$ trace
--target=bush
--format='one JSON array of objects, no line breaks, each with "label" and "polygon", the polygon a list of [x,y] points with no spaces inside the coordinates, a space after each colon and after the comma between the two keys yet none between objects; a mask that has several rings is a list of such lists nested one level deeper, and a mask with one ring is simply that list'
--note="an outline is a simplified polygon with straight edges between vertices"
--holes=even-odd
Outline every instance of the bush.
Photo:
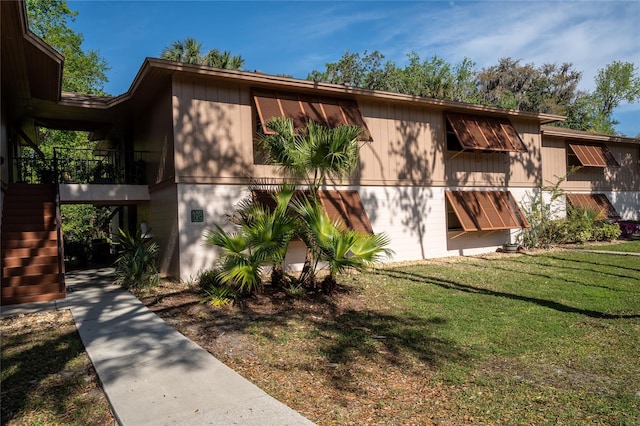
[{"label": "bush", "polygon": [[212,269],[201,273],[198,278],[198,283],[204,297],[201,301],[201,303],[207,303],[216,306],[225,306],[236,301],[239,297],[239,294],[230,286],[224,283],[221,277],[219,269]]},{"label": "bush", "polygon": [[198,284],[202,292],[204,292],[213,288],[220,287],[224,285],[223,281],[221,279],[219,274],[219,270],[214,269],[210,270],[207,270],[201,273],[198,277]]},{"label": "bush", "polygon": [[117,242],[119,253],[115,262],[116,270],[116,283],[128,289],[152,287],[158,284],[160,280],[156,264],[156,259],[159,252],[159,246],[146,234],[144,234],[138,229],[135,234],[130,234],[120,229],[119,231],[120,235]]},{"label": "bush", "polygon": [[620,227],[618,223],[610,223],[603,221],[604,222],[597,223],[593,230],[593,236],[594,240],[599,241],[611,241],[617,239],[621,236],[622,232]]}]

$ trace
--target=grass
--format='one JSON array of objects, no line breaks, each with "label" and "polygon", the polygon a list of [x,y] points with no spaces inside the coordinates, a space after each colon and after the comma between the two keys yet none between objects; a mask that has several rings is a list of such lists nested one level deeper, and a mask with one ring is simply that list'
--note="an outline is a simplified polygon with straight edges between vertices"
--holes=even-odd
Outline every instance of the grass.
[{"label": "grass", "polygon": [[1,373],[2,388],[1,393],[1,417],[3,425],[103,425],[114,424],[109,408],[90,361],[86,354],[69,311],[55,311],[51,312],[7,318],[0,320],[2,342],[1,355],[2,368]]},{"label": "grass", "polygon": [[[608,245],[604,245],[595,247],[595,249],[600,250],[612,251],[621,252],[627,252],[640,253],[640,240],[632,240],[634,241],[629,241],[616,243]],[[590,246],[585,248],[591,248]]]},{"label": "grass", "polygon": [[[626,257],[579,252],[557,251],[534,255],[510,255],[447,259],[341,277],[362,305],[333,312],[330,304],[323,307],[324,313],[257,318],[248,329],[258,344],[257,355],[249,363],[238,362],[237,368],[268,391],[321,424],[411,424],[437,422],[503,424],[640,424],[640,263]],[[318,400],[330,406],[323,412],[318,406]]]}]

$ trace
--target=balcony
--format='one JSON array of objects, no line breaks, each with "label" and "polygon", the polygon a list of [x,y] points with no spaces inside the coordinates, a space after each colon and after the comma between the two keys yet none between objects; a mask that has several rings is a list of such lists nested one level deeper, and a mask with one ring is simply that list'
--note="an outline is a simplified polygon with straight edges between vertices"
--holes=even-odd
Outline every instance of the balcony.
[{"label": "balcony", "polygon": [[144,151],[129,151],[59,148],[55,148],[52,158],[33,156],[14,158],[15,181],[27,183],[59,183],[60,202],[69,203],[118,204],[149,200],[147,181],[147,167],[149,153]]}]

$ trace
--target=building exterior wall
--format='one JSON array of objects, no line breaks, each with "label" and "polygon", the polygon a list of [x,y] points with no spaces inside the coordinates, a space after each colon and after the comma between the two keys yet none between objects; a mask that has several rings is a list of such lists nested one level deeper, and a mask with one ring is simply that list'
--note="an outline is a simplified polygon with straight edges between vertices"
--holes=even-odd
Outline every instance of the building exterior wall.
[{"label": "building exterior wall", "polygon": [[145,110],[144,119],[138,122],[144,123],[135,127],[136,131],[134,137],[134,150],[150,152],[147,167],[147,182],[151,185],[175,181],[175,156],[172,103],[171,88],[167,87],[159,90],[156,99]]},{"label": "building exterior wall", "polygon": [[[346,187],[329,187],[329,189],[354,189],[359,191],[366,212],[376,233],[385,232],[391,237],[391,248],[395,253],[389,261],[402,261],[460,255],[468,255],[492,252],[505,243],[515,241],[517,230],[505,230],[486,232],[451,232],[447,230],[446,216],[445,189],[455,190],[461,187],[350,186]],[[218,254],[217,249],[204,244],[204,233],[218,225],[230,231],[236,228],[226,220],[225,215],[232,212],[236,204],[249,194],[247,187],[242,185],[208,184],[179,184],[178,189],[178,214],[180,265],[180,279],[193,280],[204,270],[212,268]],[[300,242],[293,242],[285,261],[287,268],[296,270],[301,268],[305,255],[305,246]],[[509,188],[519,204],[526,203],[529,194],[536,192],[536,188]],[[191,222],[191,210],[203,210],[203,222]],[[488,189],[485,187],[474,187],[469,189]],[[154,235],[156,228],[153,224]]]},{"label": "building exterior wall", "polygon": [[[541,181],[540,168],[541,139],[538,122],[532,119],[512,118],[512,122],[527,147],[527,153],[489,154],[462,153],[446,151],[446,130],[444,113],[439,109],[366,99],[359,101],[361,111],[373,138],[373,142],[362,144],[359,170],[348,183],[362,185],[423,185],[530,186],[532,181]],[[179,181],[185,183],[243,183],[250,177],[260,179],[280,176],[276,167],[254,163],[253,144],[256,126],[249,85],[245,83],[232,84],[188,77],[175,77],[173,87],[173,117],[175,125],[176,157],[176,171]]]},{"label": "building exterior wall", "polygon": [[148,203],[148,212],[145,219],[151,229],[151,233],[156,242],[159,244],[160,250],[158,265],[161,272],[173,277],[180,277],[180,261],[183,256],[180,252],[179,236],[180,232],[178,218],[178,205],[177,186],[174,184],[158,188],[150,192],[150,200]]},{"label": "building exterior wall", "polygon": [[604,168],[592,167],[584,167],[570,174],[567,164],[567,157],[568,143],[566,138],[546,136],[543,138],[542,153],[542,173],[545,187],[557,183],[560,178],[567,177],[560,187],[563,191],[579,193],[602,193],[606,195],[622,218],[628,220],[637,220],[640,216],[640,146],[626,143],[605,143],[608,149],[621,166]]}]

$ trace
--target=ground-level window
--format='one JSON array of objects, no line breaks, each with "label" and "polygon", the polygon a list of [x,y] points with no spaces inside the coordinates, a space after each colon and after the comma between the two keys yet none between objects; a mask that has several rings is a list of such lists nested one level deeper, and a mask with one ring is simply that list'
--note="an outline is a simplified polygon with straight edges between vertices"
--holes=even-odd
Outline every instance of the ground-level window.
[{"label": "ground-level window", "polygon": [[568,193],[566,196],[569,207],[578,208],[591,209],[598,213],[599,218],[604,219],[619,219],[620,216],[615,209],[605,194],[599,193]]},{"label": "ground-level window", "polygon": [[449,230],[480,231],[487,231],[520,228],[528,228],[529,224],[510,191],[465,191],[445,191],[447,207],[447,226]]},{"label": "ground-level window", "polygon": [[[347,229],[351,229],[360,232],[372,234],[373,230],[359,194],[357,190],[322,190],[318,192],[318,200],[324,208],[329,218]],[[271,209],[275,208],[275,201],[273,198],[273,191],[265,190],[252,190],[253,200]],[[294,193],[294,198],[310,195],[309,191],[299,190]]]}]

